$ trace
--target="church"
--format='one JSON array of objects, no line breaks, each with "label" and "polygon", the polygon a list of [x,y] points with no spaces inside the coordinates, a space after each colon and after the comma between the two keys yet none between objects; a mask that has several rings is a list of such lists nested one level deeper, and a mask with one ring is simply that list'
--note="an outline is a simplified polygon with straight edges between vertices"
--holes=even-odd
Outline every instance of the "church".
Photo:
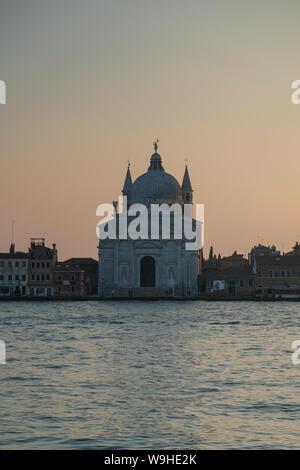
[{"label": "church", "polygon": [[[117,234],[116,239],[99,240],[98,252],[99,256],[99,279],[98,292],[100,297],[120,297],[124,298],[139,297],[190,297],[198,295],[198,276],[200,269],[200,250],[186,250],[184,234],[181,239],[164,239],[159,231],[159,239],[121,239]],[[193,204],[193,191],[187,166],[186,166],[181,186],[175,177],[165,171],[160,154],[158,152],[158,143],[154,142],[154,152],[150,158],[150,164],[147,171],[141,175],[133,182],[129,164],[122,191],[123,196],[127,197],[128,208],[134,204],[144,204],[147,208],[152,204],[166,204],[170,206],[177,203],[183,208],[185,204]]]}]

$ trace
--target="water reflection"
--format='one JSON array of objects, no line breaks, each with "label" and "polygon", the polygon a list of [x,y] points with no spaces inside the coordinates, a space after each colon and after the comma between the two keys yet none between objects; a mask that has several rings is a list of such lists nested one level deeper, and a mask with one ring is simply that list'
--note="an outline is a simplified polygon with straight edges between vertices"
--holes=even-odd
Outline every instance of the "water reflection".
[{"label": "water reflection", "polygon": [[235,303],[175,302],[163,302],[0,303],[0,339],[7,343],[7,364],[0,367],[1,389],[0,415],[1,419],[0,448],[7,448],[198,448],[299,448],[300,428],[300,404],[299,399],[300,367],[291,363],[291,342],[300,338],[299,303]]}]

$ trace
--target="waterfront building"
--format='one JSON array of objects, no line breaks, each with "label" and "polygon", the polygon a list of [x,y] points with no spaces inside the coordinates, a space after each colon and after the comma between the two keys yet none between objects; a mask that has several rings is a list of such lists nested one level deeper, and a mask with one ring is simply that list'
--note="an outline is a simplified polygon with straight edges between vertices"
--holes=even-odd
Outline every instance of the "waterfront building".
[{"label": "waterfront building", "polygon": [[84,270],[77,265],[70,265],[65,262],[61,263],[57,263],[53,272],[53,295],[60,297],[79,297],[85,295]]},{"label": "waterfront building", "polygon": [[[119,239],[113,239],[99,240],[99,286],[98,291],[100,296],[117,296],[121,297],[136,296],[160,297],[165,296],[196,296],[198,292],[197,278],[200,271],[201,258],[199,250],[185,250],[185,239],[172,239],[172,227],[170,239],[163,239],[161,235],[161,225],[159,231],[160,235],[158,239]],[[176,178],[164,170],[161,157],[157,150],[157,142],[154,146],[155,152],[151,155],[148,171],[142,174],[133,183],[130,169],[128,165],[122,194],[128,198],[128,207],[136,203],[144,204],[148,208],[153,204],[164,204],[172,205],[178,203],[181,207],[185,204],[193,204],[193,191],[187,166],[186,166],[181,186]]]},{"label": "waterfront building", "polygon": [[263,256],[270,256],[277,257],[281,255],[280,251],[278,250],[277,249],[275,245],[269,246],[265,246],[261,244],[258,245],[253,247],[249,254],[248,255],[248,259],[251,266],[253,266],[254,263],[256,258]]},{"label": "waterfront building", "polygon": [[201,276],[199,276],[199,283],[200,293],[203,297],[210,298],[238,298],[243,299],[250,298],[277,299],[300,299],[300,254],[299,245],[297,242],[293,250],[283,255],[273,246],[269,247],[261,245],[255,246],[248,255],[248,260],[241,255],[234,252],[232,256],[221,258],[217,264],[212,265],[208,262],[204,262],[204,268]]},{"label": "waterfront building", "polygon": [[85,295],[97,295],[98,291],[98,261],[92,258],[71,258],[63,262],[67,265],[79,267],[80,269],[84,271],[84,289]]},{"label": "waterfront building", "polygon": [[242,254],[239,254],[235,251],[231,256],[220,258],[218,264],[214,266],[212,266],[208,263],[199,278],[200,294],[207,298],[217,299],[221,298],[228,299],[232,299],[236,298],[243,299],[251,299],[255,294],[255,279],[256,277],[247,260]]},{"label": "waterfront building", "polygon": [[28,295],[28,273],[29,253],[15,252],[15,246],[12,242],[8,253],[0,253],[0,296],[24,296]]},{"label": "waterfront building", "polygon": [[46,247],[44,238],[30,238],[30,246],[28,250],[29,254],[29,296],[46,296],[48,297],[53,295],[53,271],[57,262],[57,251],[55,243],[52,248]]},{"label": "waterfront building", "polygon": [[286,254],[287,255],[272,257],[268,256],[264,256],[256,258],[256,296],[264,298],[270,298],[274,299],[279,298],[300,298],[300,256],[295,254],[294,255]]},{"label": "waterfront building", "polygon": [[54,296],[63,296],[67,297],[74,296],[97,295],[98,279],[98,262],[91,258],[71,258],[63,262],[58,262],[53,272],[54,286]]}]

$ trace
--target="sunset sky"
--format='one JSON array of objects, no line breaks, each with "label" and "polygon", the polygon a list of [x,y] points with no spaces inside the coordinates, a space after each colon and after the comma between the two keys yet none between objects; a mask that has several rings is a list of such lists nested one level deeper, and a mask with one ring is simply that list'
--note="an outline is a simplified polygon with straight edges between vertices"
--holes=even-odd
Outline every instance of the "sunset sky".
[{"label": "sunset sky", "polygon": [[96,256],[96,206],[117,199],[122,188],[129,158],[133,179],[147,170],[156,137],[160,140],[159,150],[165,169],[181,182],[187,157],[194,193],[194,201],[205,205],[205,250],[212,244],[216,251],[229,256],[235,249],[245,254],[256,243],[275,244],[283,251],[288,251],[300,236],[299,206],[300,196],[300,106],[291,104],[291,82],[300,78],[299,27],[300,1],[186,0],[2,0],[0,6],[0,77],[7,85],[7,105],[0,105],[0,187],[0,251],[7,251],[11,240],[11,220],[15,220],[17,250],[27,250],[30,237],[44,236],[48,245],[56,242],[60,260],[70,257]]}]

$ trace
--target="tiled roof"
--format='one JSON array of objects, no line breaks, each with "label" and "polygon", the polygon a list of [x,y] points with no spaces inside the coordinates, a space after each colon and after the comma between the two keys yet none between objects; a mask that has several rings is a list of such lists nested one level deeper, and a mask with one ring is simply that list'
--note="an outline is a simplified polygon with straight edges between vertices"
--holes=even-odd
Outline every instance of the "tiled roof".
[{"label": "tiled roof", "polygon": [[98,264],[98,261],[97,261],[92,258],[71,258],[62,262],[59,263],[62,264],[62,263],[69,264],[75,264],[79,265],[86,264],[94,264],[94,265]]},{"label": "tiled roof", "polygon": [[84,265],[88,265],[97,266],[99,262],[92,258],[70,258],[64,261],[60,261],[59,265],[60,264],[64,263],[65,264],[76,264],[80,266]]}]

